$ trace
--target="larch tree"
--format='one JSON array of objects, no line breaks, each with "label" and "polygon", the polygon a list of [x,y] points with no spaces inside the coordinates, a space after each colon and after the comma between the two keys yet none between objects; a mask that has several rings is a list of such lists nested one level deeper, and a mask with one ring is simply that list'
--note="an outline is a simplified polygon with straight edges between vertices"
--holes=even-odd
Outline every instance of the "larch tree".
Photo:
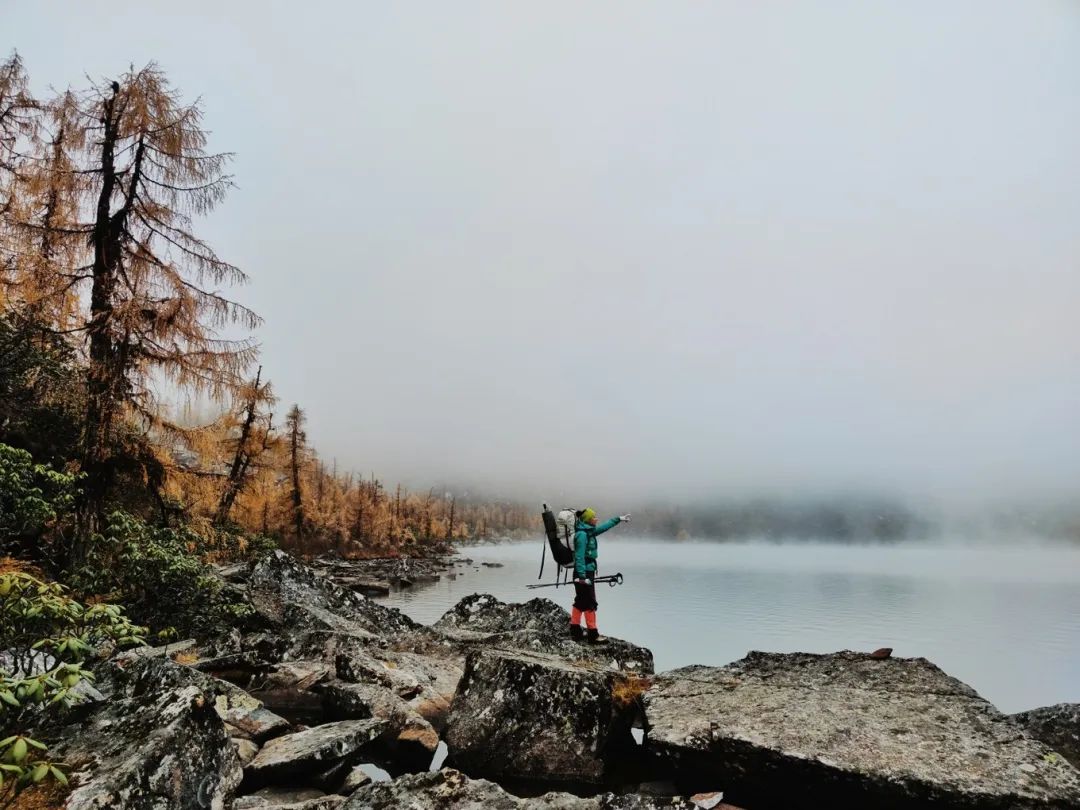
[{"label": "larch tree", "polygon": [[38,123],[38,104],[28,90],[28,77],[18,53],[14,53],[0,64],[0,191],[6,192],[0,199],[0,211],[4,210],[10,201],[12,177],[18,174],[22,159],[21,150],[22,142],[33,137]]},{"label": "larch tree", "polygon": [[236,267],[219,258],[209,245],[194,234],[192,217],[210,212],[232,184],[224,170],[230,155],[208,153],[199,104],[184,104],[156,65],[151,64],[87,94],[82,111],[91,121],[89,149],[91,218],[86,229],[92,253],[89,264],[89,312],[85,323],[88,345],[87,399],[82,465],[87,477],[84,502],[80,511],[80,535],[84,541],[97,526],[109,484],[118,425],[125,416],[134,416],[152,424],[159,421],[151,385],[161,381],[217,399],[243,384],[242,373],[256,355],[252,341],[222,338],[218,330],[235,325],[248,329],[258,325],[257,315],[212,288],[243,283],[247,277]]},{"label": "larch tree", "polygon": [[13,223],[16,215],[13,209],[18,198],[16,187],[27,163],[26,150],[27,142],[34,143],[39,123],[38,104],[28,91],[28,77],[18,54],[13,54],[0,65],[0,306],[9,307],[12,286],[17,276],[17,260],[19,253],[14,236]]},{"label": "larch tree", "polygon": [[273,413],[259,409],[272,405],[276,401],[269,382],[261,382],[262,369],[260,365],[253,381],[237,393],[237,399],[240,404],[239,413],[230,414],[238,424],[233,455],[214,517],[214,523],[219,526],[227,523],[237,497],[244,488],[251,472],[251,466],[268,451],[274,440],[273,427]]},{"label": "larch tree", "polygon": [[301,471],[304,463],[306,451],[306,435],[303,429],[305,417],[303,411],[295,403],[286,416],[286,426],[288,438],[290,457],[290,475],[292,484],[291,497],[295,538],[298,543],[303,541],[305,521],[301,483]]},{"label": "larch tree", "polygon": [[69,91],[39,105],[40,120],[14,179],[8,211],[8,242],[12,255],[7,287],[7,309],[43,332],[61,336],[78,333],[84,329],[82,287],[91,277],[86,225],[81,218],[85,200],[92,184],[92,172],[81,168],[80,158],[86,149],[88,129],[76,95]]}]

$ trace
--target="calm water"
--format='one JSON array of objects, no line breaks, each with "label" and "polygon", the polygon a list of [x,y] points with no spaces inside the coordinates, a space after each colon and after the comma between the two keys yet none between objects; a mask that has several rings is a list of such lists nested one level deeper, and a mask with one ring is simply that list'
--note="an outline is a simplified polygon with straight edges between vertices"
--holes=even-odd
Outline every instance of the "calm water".
[{"label": "calm water", "polygon": [[[870,650],[890,645],[898,656],[924,656],[972,686],[1006,713],[1058,702],[1080,702],[1080,549],[1036,547],[1017,549],[962,547],[659,543],[615,539],[601,538],[601,573],[623,572],[627,582],[618,588],[598,586],[600,632],[629,639],[654,651],[657,672],[692,663],[721,665],[742,657],[749,650],[826,652],[842,649]],[[490,593],[505,601],[522,601],[546,595],[568,608],[573,598],[572,588],[526,589],[537,580],[541,545],[537,542],[468,548],[463,553],[476,563],[427,588],[396,593],[383,600],[422,622],[431,623],[463,597],[475,592]],[[552,582],[554,570],[548,558],[544,581]],[[501,568],[482,567],[481,562],[503,563]]]}]

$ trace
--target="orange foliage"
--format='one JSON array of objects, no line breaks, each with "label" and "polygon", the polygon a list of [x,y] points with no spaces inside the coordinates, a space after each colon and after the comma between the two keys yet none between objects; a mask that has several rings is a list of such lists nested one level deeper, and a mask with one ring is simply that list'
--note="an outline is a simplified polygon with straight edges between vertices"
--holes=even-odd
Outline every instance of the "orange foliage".
[{"label": "orange foliage", "polygon": [[652,684],[651,679],[631,674],[617,678],[612,687],[612,697],[616,706],[624,708],[636,703]]}]

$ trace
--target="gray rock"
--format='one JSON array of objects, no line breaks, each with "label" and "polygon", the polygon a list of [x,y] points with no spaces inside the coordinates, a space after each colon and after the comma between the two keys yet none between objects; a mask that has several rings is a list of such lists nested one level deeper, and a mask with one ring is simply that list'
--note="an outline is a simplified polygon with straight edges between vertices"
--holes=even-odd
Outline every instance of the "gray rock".
[{"label": "gray rock", "polygon": [[417,711],[438,730],[442,726],[459,679],[464,669],[464,656],[455,648],[446,649],[414,636],[402,643],[410,644],[419,641],[421,648],[431,650],[433,654],[385,648],[375,645],[368,639],[345,633],[315,631],[301,635],[290,649],[290,653],[332,661],[338,679],[348,682],[379,684],[413,705]]},{"label": "gray rock", "polygon": [[388,688],[373,683],[346,683],[335,681],[323,686],[324,713],[327,718],[333,720],[377,718],[386,722],[389,732],[386,736],[387,752],[381,759],[394,762],[398,771],[426,770],[432,759],[439,742],[438,734],[429,722],[413,707]]},{"label": "gray rock", "polygon": [[353,761],[367,750],[387,729],[386,722],[373,719],[335,722],[276,738],[267,742],[256,757],[244,770],[245,778],[254,784],[280,782],[299,773],[317,773],[340,761]]},{"label": "gray rock", "polygon": [[1080,703],[1063,703],[1011,715],[1012,719],[1020,724],[1029,734],[1042,742],[1071,762],[1075,767],[1080,768]]},{"label": "gray rock", "polygon": [[509,651],[477,651],[469,655],[444,735],[450,752],[448,761],[476,776],[584,783],[602,783],[609,763],[635,748],[630,731],[638,707],[616,702],[614,689],[629,677],[621,673],[568,662],[555,656]]},{"label": "gray rock", "polygon": [[389,582],[372,578],[367,576],[333,576],[335,583],[368,597],[389,595],[391,591],[391,586]]},{"label": "gray rock", "polygon": [[309,788],[291,788],[269,787],[239,798],[233,803],[233,810],[328,810],[339,806],[345,797],[338,795],[325,795],[323,791]]},{"label": "gray rock", "polygon": [[[267,709],[261,700],[231,683],[197,669],[169,661],[172,666],[159,669],[131,665],[146,660],[169,660],[160,656],[145,656],[132,659],[120,660],[108,670],[102,688],[115,690],[125,695],[140,693],[194,683],[213,700],[213,706],[223,721],[229,725],[231,735],[250,738],[259,744],[292,728],[288,721]],[[163,677],[163,682],[154,683],[154,678]]]},{"label": "gray rock", "polygon": [[241,766],[245,766],[253,760],[259,751],[259,746],[247,738],[233,737],[231,739],[237,753]]},{"label": "gray rock", "polygon": [[845,652],[828,655],[754,653],[724,668],[688,667],[658,676],[646,695],[647,745],[684,789],[723,789],[738,804],[751,807],[814,806],[837,808],[1068,808],[1080,804],[1080,774],[1060,758],[1048,757],[1049,748],[1027,737],[970,688],[924,659],[873,660],[862,654]]},{"label": "gray rock", "polygon": [[339,789],[341,793],[347,795],[364,786],[372,782],[371,776],[359,766],[354,766],[346,776]]},{"label": "gray rock", "polygon": [[509,793],[495,783],[481,779],[470,779],[455,769],[444,769],[436,772],[404,776],[388,782],[376,782],[360,788],[341,806],[341,810],[398,810],[403,807],[427,810],[695,810],[692,804],[681,798],[657,798],[628,795],[622,796],[608,793],[589,798],[582,798],[568,793],[552,792],[529,798],[520,798]]},{"label": "gray rock", "polygon": [[[222,719],[231,727],[233,736],[244,736],[260,744],[289,730],[292,726],[287,720],[265,708],[264,703],[244,690],[224,680],[183,665],[175,664],[173,668],[168,668],[166,677],[173,683],[190,683],[198,685],[206,694],[212,696],[214,708]],[[154,685],[146,682],[148,669],[126,672],[113,670],[112,681],[124,684],[127,691],[152,689]]]},{"label": "gray rock", "polygon": [[333,665],[321,660],[291,660],[279,662],[264,674],[260,683],[260,688],[269,689],[293,688],[298,689],[309,689],[331,678],[333,674]]},{"label": "gray rock", "polygon": [[380,635],[412,631],[422,627],[398,611],[378,604],[332,581],[279,549],[266,556],[254,566],[248,579],[249,596],[257,612],[265,619],[273,624],[291,629],[324,629],[344,631],[364,631]]},{"label": "gray rock", "polygon": [[[277,793],[259,793],[241,797],[234,802],[231,810],[331,810],[339,807],[346,797],[340,795],[323,795],[321,791],[277,789]],[[305,794],[308,798],[302,798]]]},{"label": "gray rock", "polygon": [[488,594],[474,594],[462,600],[435,623],[433,628],[459,644],[464,650],[480,646],[519,650],[558,656],[571,661],[585,660],[608,668],[644,674],[653,673],[653,658],[651,651],[628,642],[608,637],[603,645],[587,645],[573,640],[569,635],[569,613],[550,599],[537,598],[521,604],[506,604]]},{"label": "gray rock", "polygon": [[495,783],[480,779],[470,779],[452,768],[435,772],[401,777],[389,782],[376,782],[360,788],[352,794],[342,806],[341,810],[398,810],[402,808],[422,808],[426,810],[523,810],[527,808],[556,808],[568,810],[594,810],[595,804],[568,794],[549,794],[545,797],[526,801],[509,794]]},{"label": "gray rock", "polygon": [[446,631],[465,631],[488,634],[524,630],[534,630],[546,635],[565,634],[569,618],[565,611],[549,599],[536,598],[524,603],[504,603],[489,594],[474,594],[461,600],[434,624],[435,628]]},{"label": "gray rock", "polygon": [[134,661],[125,674],[114,673],[112,699],[79,725],[65,729],[51,755],[69,765],[74,786],[65,806],[69,810],[186,810],[193,808],[224,810],[243,773],[235,749],[214,706],[214,697],[194,671],[161,658]]},{"label": "gray rock", "polygon": [[241,734],[256,742],[261,743],[285,733],[291,728],[291,724],[285,719],[264,707],[261,702],[252,697],[251,700],[260,705],[248,708],[243,706],[231,705],[220,697],[216,706],[220,715]]},{"label": "gray rock", "polygon": [[187,639],[155,647],[149,646],[138,647],[125,651],[114,659],[121,664],[143,658],[170,658],[181,653],[194,651],[197,647],[196,639]]}]

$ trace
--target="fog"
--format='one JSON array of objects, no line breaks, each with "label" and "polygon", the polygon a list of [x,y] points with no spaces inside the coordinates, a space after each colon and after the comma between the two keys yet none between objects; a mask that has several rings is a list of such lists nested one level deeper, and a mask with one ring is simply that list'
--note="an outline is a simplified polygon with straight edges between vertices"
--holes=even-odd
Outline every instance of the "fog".
[{"label": "fog", "polygon": [[285,405],[298,401],[309,415],[309,438],[327,460],[420,487],[447,483],[530,500],[593,499],[612,509],[649,500],[864,494],[964,504],[1021,500],[1050,504],[1080,495],[1080,331],[1076,311],[1080,293],[1080,5],[1063,0],[873,3],[853,2],[329,3],[113,3],[3,4],[0,31],[22,53],[37,88],[106,77],[156,59],[188,97],[202,96],[214,148],[236,152],[237,190],[201,227],[219,253],[251,274],[251,285],[234,293],[262,315],[263,363]]}]

